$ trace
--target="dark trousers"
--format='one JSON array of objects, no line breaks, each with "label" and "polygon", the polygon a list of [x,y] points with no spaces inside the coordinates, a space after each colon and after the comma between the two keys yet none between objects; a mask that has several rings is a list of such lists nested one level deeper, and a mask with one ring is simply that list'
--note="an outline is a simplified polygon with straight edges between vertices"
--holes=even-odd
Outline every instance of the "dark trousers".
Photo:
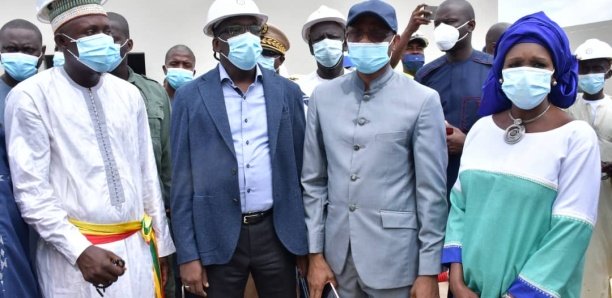
[{"label": "dark trousers", "polygon": [[[209,298],[243,298],[245,287],[250,272],[252,275],[260,298],[296,298],[296,256],[290,253],[283,245],[277,237],[274,229],[272,215],[268,215],[262,222],[249,225],[242,225],[237,248],[228,264],[206,266],[207,275],[210,287],[206,291]],[[186,295],[186,297],[197,297],[192,295]]]}]

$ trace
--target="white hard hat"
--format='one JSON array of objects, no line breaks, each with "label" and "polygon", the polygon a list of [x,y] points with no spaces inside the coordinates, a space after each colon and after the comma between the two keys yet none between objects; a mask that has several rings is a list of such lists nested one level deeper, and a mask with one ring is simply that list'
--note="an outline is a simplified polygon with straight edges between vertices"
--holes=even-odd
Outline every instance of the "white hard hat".
[{"label": "white hard hat", "polygon": [[[36,6],[37,16],[38,20],[45,23],[50,23],[49,12],[48,5],[53,2],[58,1],[56,0],[37,0]],[[100,5],[104,5],[107,1],[108,0],[100,0]]]},{"label": "white hard hat", "polygon": [[213,37],[213,30],[216,25],[227,18],[238,16],[253,16],[260,20],[261,24],[265,24],[268,18],[267,15],[261,13],[259,9],[253,0],[215,0],[211,5],[208,11],[207,22],[204,28],[204,33],[209,36]]},{"label": "white hard hat", "polygon": [[338,11],[334,9],[328,7],[322,4],[318,9],[309,16],[306,22],[303,26],[302,31],[302,36],[304,41],[308,42],[308,39],[310,32],[311,27],[318,23],[329,21],[339,23],[342,27],[346,27],[346,18]]},{"label": "white hard hat", "polygon": [[420,31],[416,31],[416,32],[412,34],[409,40],[409,42],[415,40],[420,40],[424,42],[426,48],[428,46],[429,42],[425,35],[421,32]]},{"label": "white hard hat", "polygon": [[612,59],[612,47],[608,43],[601,41],[597,39],[589,39],[579,46],[578,47],[575,52],[576,58],[579,60],[586,60],[602,58]]}]

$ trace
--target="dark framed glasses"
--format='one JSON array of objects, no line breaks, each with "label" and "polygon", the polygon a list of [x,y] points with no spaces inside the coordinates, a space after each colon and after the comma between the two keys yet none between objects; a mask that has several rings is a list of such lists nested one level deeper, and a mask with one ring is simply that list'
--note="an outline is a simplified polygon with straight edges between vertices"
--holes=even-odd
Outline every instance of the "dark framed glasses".
[{"label": "dark framed glasses", "polygon": [[219,31],[219,35],[227,34],[230,37],[238,36],[247,32],[258,36],[260,35],[263,28],[262,26],[258,25],[229,25]]},{"label": "dark framed glasses", "polygon": [[357,29],[349,29],[346,34],[347,40],[349,42],[357,42],[362,41],[363,37],[367,36],[369,41],[376,43],[382,42],[394,34],[388,30],[382,29],[375,29],[364,31]]}]

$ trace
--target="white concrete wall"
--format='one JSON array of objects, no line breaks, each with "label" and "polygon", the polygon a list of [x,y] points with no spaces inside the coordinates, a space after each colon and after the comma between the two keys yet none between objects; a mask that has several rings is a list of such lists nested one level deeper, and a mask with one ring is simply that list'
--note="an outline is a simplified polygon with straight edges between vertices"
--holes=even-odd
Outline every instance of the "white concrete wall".
[{"label": "white concrete wall", "polygon": [[[212,56],[211,39],[203,34],[202,29],[205,22],[207,10],[213,0],[109,0],[106,5],[107,10],[122,14],[128,19],[135,45],[134,52],[145,52],[147,73],[152,78],[160,81],[164,78],[161,68],[165,53],[169,47],[179,43],[185,44],[193,49],[197,57],[197,72],[201,74],[213,67],[216,63]],[[314,58],[309,53],[307,45],[301,38],[301,28],[309,14],[323,4],[333,7],[347,15],[351,5],[360,2],[356,0],[306,0],[302,1],[288,0],[256,0],[261,10],[269,15],[269,20],[285,31],[291,41],[291,48],[287,54],[286,65],[290,73],[308,73],[315,68]],[[52,54],[54,43],[50,25],[38,22],[35,16],[35,0],[0,0],[0,24],[15,18],[24,18],[38,25],[44,36],[44,42],[47,46],[47,54]],[[484,45],[484,36],[489,26],[497,21],[497,1],[485,0],[471,0],[476,12],[477,27],[473,38],[474,48],[481,49]],[[424,1],[410,0],[388,0],[397,10],[400,32],[404,28],[414,7]],[[441,55],[433,43],[426,51],[426,59],[429,61]],[[428,37],[432,36],[433,24],[422,30]],[[427,4],[438,5],[441,1],[437,0]]]}]

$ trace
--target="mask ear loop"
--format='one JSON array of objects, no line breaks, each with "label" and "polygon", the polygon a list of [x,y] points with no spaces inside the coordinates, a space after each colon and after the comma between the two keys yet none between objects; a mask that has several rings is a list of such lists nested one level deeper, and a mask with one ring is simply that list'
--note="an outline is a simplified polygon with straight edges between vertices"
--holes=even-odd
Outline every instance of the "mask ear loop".
[{"label": "mask ear loop", "polygon": [[[222,55],[223,56],[227,59],[230,60],[224,54],[219,52],[213,51],[213,57],[216,61],[220,62],[220,57],[219,59],[218,54]],[[215,38],[229,45],[228,41],[226,40],[224,40],[218,36]]]},{"label": "mask ear loop", "polygon": [[[120,64],[124,59],[125,61],[125,59],[129,53],[130,52],[126,52],[125,55],[122,56],[120,61],[117,63]],[[119,48],[120,49],[122,48],[127,44],[130,39],[129,38],[123,43],[125,44],[120,45]]]},{"label": "mask ear loop", "polygon": [[[69,36],[64,33],[59,33],[64,36],[70,40],[70,42],[75,43],[79,42],[73,38]],[[80,61],[79,57],[73,53],[73,52],[66,48],[66,52],[67,51],[76,59]]]},{"label": "mask ear loop", "polygon": [[[396,35],[395,34],[389,42],[389,48],[391,51],[391,53],[393,53],[394,49],[392,48],[394,39],[395,39]],[[392,54],[387,56],[391,57]]]},{"label": "mask ear loop", "polygon": [[[60,33],[60,35],[62,35],[70,40],[70,42],[75,43],[79,42],[73,38],[69,36],[64,33]],[[66,47],[66,51],[68,51],[72,56],[78,60],[80,58],[77,56],[72,52],[68,49]]]},{"label": "mask ear loop", "polygon": [[[466,32],[466,34],[462,37],[457,40],[457,42],[461,41],[462,40],[470,34],[472,32]],[[456,27],[457,30],[463,27],[471,21],[472,21],[471,19],[470,21],[466,21],[465,23],[458,27]]]},{"label": "mask ear loop", "polygon": [[[604,80],[605,80],[609,79],[612,75],[612,65],[611,65],[610,69],[607,70],[604,74]],[[612,64],[612,60],[610,60],[611,64]]]}]

